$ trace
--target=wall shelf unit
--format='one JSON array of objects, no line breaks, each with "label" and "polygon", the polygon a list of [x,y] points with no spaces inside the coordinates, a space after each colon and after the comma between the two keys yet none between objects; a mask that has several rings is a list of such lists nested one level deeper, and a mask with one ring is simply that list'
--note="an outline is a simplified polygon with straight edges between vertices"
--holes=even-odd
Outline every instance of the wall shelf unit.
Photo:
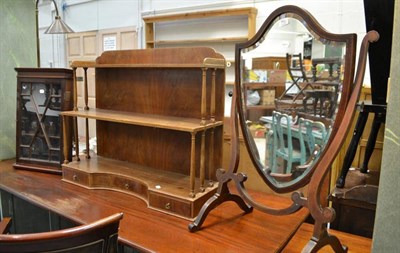
[{"label": "wall shelf unit", "polygon": [[[164,212],[189,219],[195,218],[204,202],[215,192],[217,185],[213,183],[216,169],[222,166],[222,149],[225,78],[225,58],[211,48],[203,47],[195,48],[167,48],[113,51],[104,52],[95,62],[73,62],[72,67],[74,71],[81,67],[86,72],[88,68],[94,68],[96,73],[96,108],[89,108],[87,104],[82,109],[74,105],[74,110],[62,112],[63,118],[79,118],[96,120],[97,142],[97,155],[88,154],[84,157],[77,157],[71,162],[66,161],[63,165],[63,180],[88,188],[100,188],[120,191],[137,196],[145,200],[149,207]],[[87,138],[85,150],[89,150],[89,143]]]},{"label": "wall shelf unit", "polygon": [[[144,17],[143,19],[145,23],[146,48],[154,48],[159,46],[159,44],[179,44],[205,42],[203,43],[212,42],[235,42],[246,41],[255,34],[255,21],[257,13],[257,8],[249,8],[227,9],[221,10],[203,11],[163,15]],[[234,17],[237,16],[243,16],[247,17],[247,34],[240,36],[205,38],[199,37],[189,40],[184,40],[169,38],[166,40],[159,40],[157,34],[156,29],[156,25],[160,23],[171,22],[180,23],[188,26],[188,21],[191,20],[197,22],[196,20],[205,20],[207,19],[211,21],[220,19],[224,17]],[[213,33],[218,33],[222,32],[215,29],[209,26],[207,28],[203,28],[204,31],[209,33],[211,29],[214,29]],[[200,31],[194,31],[191,33],[196,33]]]}]

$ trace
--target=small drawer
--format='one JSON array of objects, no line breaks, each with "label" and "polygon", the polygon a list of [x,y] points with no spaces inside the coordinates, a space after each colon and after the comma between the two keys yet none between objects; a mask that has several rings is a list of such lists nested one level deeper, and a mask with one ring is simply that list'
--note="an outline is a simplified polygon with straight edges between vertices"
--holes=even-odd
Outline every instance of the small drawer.
[{"label": "small drawer", "polygon": [[64,167],[63,170],[63,179],[70,182],[82,185],[88,187],[90,187],[90,184],[89,175],[83,172],[75,171],[77,170],[69,169]]},{"label": "small drawer", "polygon": [[135,194],[139,195],[147,199],[147,185],[144,184],[139,181],[134,180],[121,177],[115,177],[113,181],[113,184],[115,188],[118,188],[122,190],[127,192],[131,192]]},{"label": "small drawer", "polygon": [[192,205],[191,202],[188,202],[177,199],[170,196],[165,195],[153,192],[149,192],[149,206],[156,209],[166,212],[181,216],[188,218],[194,218],[193,215]]},{"label": "small drawer", "polygon": [[95,187],[100,188],[104,188],[112,190],[122,191],[127,193],[130,194],[139,195],[144,198],[147,199],[147,186],[142,183],[139,181],[122,177],[116,175],[104,174],[94,174],[93,177],[93,182],[92,186]]}]

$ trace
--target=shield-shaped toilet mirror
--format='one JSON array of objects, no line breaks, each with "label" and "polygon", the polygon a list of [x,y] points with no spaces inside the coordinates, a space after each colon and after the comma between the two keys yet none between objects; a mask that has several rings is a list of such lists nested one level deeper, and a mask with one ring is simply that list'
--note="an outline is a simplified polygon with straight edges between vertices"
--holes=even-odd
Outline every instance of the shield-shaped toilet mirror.
[{"label": "shield-shaped toilet mirror", "polygon": [[[335,214],[333,209],[321,204],[321,186],[343,144],[352,121],[363,80],[369,43],[377,40],[379,36],[375,31],[368,32],[362,41],[355,78],[356,34],[334,34],[327,31],[305,10],[295,6],[283,6],[272,12],[252,39],[247,42],[237,44],[235,50],[235,88],[233,94],[230,125],[232,138],[229,167],[217,170],[218,192],[204,204],[196,220],[188,226],[191,233],[199,230],[209,212],[225,201],[233,201],[248,214],[254,208],[271,215],[286,215],[296,212],[303,207],[307,208],[315,221],[313,235],[309,242],[304,248],[304,252],[314,252],[327,244],[331,245],[336,252],[346,252],[346,247],[342,246],[338,239],[327,232],[326,225],[334,219]],[[267,186],[277,193],[292,193],[291,198],[292,203],[285,207],[278,209],[255,201],[246,189],[246,174],[238,172],[239,156],[239,131],[242,132],[247,151],[256,170]],[[232,181],[239,195],[231,193],[228,182]]]},{"label": "shield-shaped toilet mirror", "polygon": [[354,65],[354,48],[355,38],[352,34],[348,35],[340,35],[328,33],[309,15],[301,9],[294,7],[286,7],[275,12],[270,16],[253,39],[246,43],[238,44],[236,48],[236,90],[238,97],[238,108],[240,123],[247,148],[250,156],[255,166],[268,185],[278,192],[290,192],[307,183],[317,162],[331,138],[335,133],[335,123],[340,120],[343,115],[341,111],[346,104],[352,81]]}]

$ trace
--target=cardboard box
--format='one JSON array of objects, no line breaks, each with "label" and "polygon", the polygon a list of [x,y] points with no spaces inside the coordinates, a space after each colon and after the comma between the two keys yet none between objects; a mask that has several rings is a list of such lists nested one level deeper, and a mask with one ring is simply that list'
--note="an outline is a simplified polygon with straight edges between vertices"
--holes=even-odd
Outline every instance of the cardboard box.
[{"label": "cardboard box", "polygon": [[254,125],[250,125],[249,128],[251,133],[254,138],[265,138],[266,130],[267,129],[263,126],[258,124],[252,124]]},{"label": "cardboard box", "polygon": [[261,100],[261,104],[264,105],[274,105],[275,97],[275,90],[273,89],[265,89],[267,90],[263,90],[259,91]]},{"label": "cardboard box", "polygon": [[268,82],[271,83],[284,83],[286,82],[287,70],[269,70],[268,73]]}]

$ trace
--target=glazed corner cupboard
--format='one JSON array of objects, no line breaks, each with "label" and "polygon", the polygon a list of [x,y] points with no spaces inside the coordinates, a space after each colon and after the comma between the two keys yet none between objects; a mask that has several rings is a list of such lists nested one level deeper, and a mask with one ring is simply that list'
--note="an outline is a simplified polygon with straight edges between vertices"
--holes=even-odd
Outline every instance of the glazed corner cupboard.
[{"label": "glazed corner cupboard", "polygon": [[[62,112],[63,118],[71,118],[76,131],[77,117],[96,120],[97,154],[92,156],[89,152],[83,157],[75,156],[72,162],[66,161],[63,165],[63,180],[88,188],[99,188],[119,191],[137,196],[143,199],[151,208],[188,219],[195,218],[204,202],[215,193],[217,184],[213,183],[216,169],[222,165],[222,147],[224,104],[225,60],[222,55],[207,47],[194,47],[190,48],[169,48],[111,51],[105,52],[93,62],[72,62],[72,68],[76,76],[77,68],[83,68],[85,76],[84,89],[87,91],[87,68],[95,68],[96,84],[96,108],[88,108],[86,91],[85,98],[86,105],[82,108],[77,108],[76,94],[74,94],[74,110]],[[75,143],[78,139],[78,134],[75,130]],[[87,150],[89,150],[89,141],[86,137]],[[86,122],[86,133],[89,126]]]},{"label": "glazed corner cupboard", "polygon": [[34,170],[44,172],[61,174],[61,165],[63,161],[71,159],[71,152],[67,152],[63,155],[63,147],[70,150],[71,144],[70,131],[65,132],[67,138],[62,138],[63,129],[61,119],[59,115],[61,111],[68,111],[72,109],[73,103],[72,95],[73,91],[73,73],[71,69],[55,68],[15,68],[17,75],[17,98],[16,159],[15,168],[20,169]]}]

